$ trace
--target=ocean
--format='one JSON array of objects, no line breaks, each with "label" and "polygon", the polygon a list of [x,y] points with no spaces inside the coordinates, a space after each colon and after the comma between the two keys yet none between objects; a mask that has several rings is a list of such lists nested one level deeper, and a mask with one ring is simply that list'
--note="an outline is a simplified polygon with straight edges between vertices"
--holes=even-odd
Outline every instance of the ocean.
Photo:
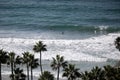
[{"label": "ocean", "polygon": [[[0,48],[9,51],[13,51],[17,53],[15,54],[22,55],[20,54],[26,51],[31,51],[29,52],[34,53],[32,50],[33,46],[36,42],[40,40],[44,42],[43,43],[47,45],[47,49],[48,51],[43,53],[42,58],[42,60],[52,60],[52,57],[55,57],[58,53],[62,56],[64,56],[65,60],[70,61],[85,62],[101,62],[108,62],[120,59],[120,52],[115,48],[114,44],[114,40],[119,36],[120,36],[120,0],[0,0]],[[38,54],[34,55],[38,58]],[[85,67],[84,68],[88,68],[88,65]],[[83,67],[79,67],[81,68],[83,69]]]}]

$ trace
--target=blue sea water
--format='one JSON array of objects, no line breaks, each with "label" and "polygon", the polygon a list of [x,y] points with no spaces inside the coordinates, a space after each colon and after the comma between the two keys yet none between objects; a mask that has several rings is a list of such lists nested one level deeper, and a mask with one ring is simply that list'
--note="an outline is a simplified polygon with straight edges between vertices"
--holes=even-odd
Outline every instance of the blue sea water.
[{"label": "blue sea water", "polygon": [[[120,30],[120,0],[0,0],[0,37],[16,37],[33,38],[54,39],[78,39],[95,36],[95,35],[99,35],[108,33],[112,33],[119,32]],[[73,34],[75,36],[70,36]]]}]

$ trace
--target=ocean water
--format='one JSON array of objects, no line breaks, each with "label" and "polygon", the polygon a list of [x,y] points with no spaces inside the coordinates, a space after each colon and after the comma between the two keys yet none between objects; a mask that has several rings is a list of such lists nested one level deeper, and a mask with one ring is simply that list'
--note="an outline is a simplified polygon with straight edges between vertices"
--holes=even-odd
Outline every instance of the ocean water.
[{"label": "ocean water", "polygon": [[[92,37],[98,35],[116,32],[119,32],[120,30],[120,1],[118,0],[19,0],[21,1],[15,0],[0,0],[0,37],[7,37],[24,38],[53,39],[78,39]],[[75,36],[70,36],[73,35]]]},{"label": "ocean water", "polygon": [[[106,62],[120,59],[120,52],[115,48],[114,44],[114,40],[119,36],[120,36],[120,0],[0,0],[0,48],[3,48],[4,50],[17,52],[15,53],[19,55],[25,51],[31,51],[29,52],[34,53],[32,50],[33,46],[37,41],[42,40],[47,46],[48,51],[43,53],[42,58],[44,60],[50,60],[58,54],[59,54],[65,57],[65,60],[70,61],[76,61],[81,62],[79,61],[98,62]],[[34,55],[39,59],[38,54]]]}]

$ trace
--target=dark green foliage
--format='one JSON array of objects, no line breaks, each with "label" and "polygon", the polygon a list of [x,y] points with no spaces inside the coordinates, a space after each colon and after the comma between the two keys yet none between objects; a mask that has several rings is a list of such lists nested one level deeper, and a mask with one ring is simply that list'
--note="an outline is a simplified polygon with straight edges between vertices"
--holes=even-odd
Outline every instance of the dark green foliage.
[{"label": "dark green foliage", "polygon": [[63,77],[67,77],[68,79],[69,80],[75,80],[75,79],[80,77],[82,75],[79,73],[79,69],[74,67],[76,66],[74,65],[70,64],[66,67],[65,67],[63,71],[64,71],[63,76]]},{"label": "dark green foliage", "polygon": [[96,68],[94,68],[89,72],[86,71],[83,73],[81,75],[82,80],[120,80],[120,68],[118,67],[112,67],[108,65],[109,66],[104,66],[103,70],[102,68],[94,67]]},{"label": "dark green foliage", "polygon": [[4,50],[2,48],[0,51],[0,80],[2,80],[1,71],[1,64],[6,64],[9,57],[8,56],[6,51],[2,51]]},{"label": "dark green foliage", "polygon": [[31,80],[33,80],[33,69],[38,67],[39,66],[38,59],[35,59],[34,55],[30,54],[29,57],[30,58],[29,65],[31,69]]},{"label": "dark green foliage", "polygon": [[105,76],[106,76],[106,80],[120,80],[120,67],[112,67],[108,65],[109,66],[104,66]]},{"label": "dark green foliage", "polygon": [[117,37],[115,41],[115,46],[120,52],[120,37]]},{"label": "dark green foliage", "polygon": [[22,57],[23,64],[29,64],[30,58],[29,57],[30,53],[28,52],[24,52],[23,55],[23,59]]},{"label": "dark green foliage", "polygon": [[51,64],[51,66],[53,70],[57,70],[59,66],[60,67],[64,67],[63,68],[67,66],[67,61],[64,61],[64,57],[59,55],[56,55],[56,58],[53,58],[53,60]]},{"label": "dark green foliage", "polygon": [[24,52],[23,55],[23,59],[22,57],[23,63],[24,64],[26,64],[27,72],[27,80],[29,80],[29,64],[30,58],[29,57],[30,53],[28,52]]},{"label": "dark green foliage", "polygon": [[22,57],[18,56],[16,56],[14,52],[10,52],[9,54],[8,52],[8,58],[9,56],[7,63],[8,65],[12,65],[15,69],[17,67],[15,66],[22,64],[23,60],[22,62]]},{"label": "dark green foliage", "polygon": [[22,69],[18,68],[17,67],[14,71],[14,72],[13,76],[11,73],[10,78],[13,78],[14,76],[14,80],[25,80],[26,79],[26,75],[24,74]]},{"label": "dark green foliage", "polygon": [[[91,75],[92,79],[99,80],[104,80],[104,71],[100,68],[96,66],[96,67],[93,68],[90,73],[92,76]],[[93,77],[93,75],[94,75],[94,76]]]},{"label": "dark green foliage", "polygon": [[18,56],[17,55],[15,62],[15,64],[19,64],[18,65],[22,64],[23,60],[22,62],[22,57]]},{"label": "dark green foliage", "polygon": [[40,55],[40,65],[41,75],[42,73],[42,63],[41,58],[42,60],[42,56],[41,52],[43,51],[47,51],[46,47],[47,46],[43,44],[42,41],[39,41],[38,44],[37,42],[35,46],[34,44],[33,51],[38,53],[39,51]]},{"label": "dark green foliage", "polygon": [[86,72],[81,73],[81,76],[82,80],[90,80],[90,76],[89,72],[85,71]]},{"label": "dark green foliage", "polygon": [[27,72],[27,79],[29,80],[29,69],[30,67],[31,75],[31,80],[33,80],[33,69],[38,67],[39,63],[38,64],[38,59],[35,59],[34,55],[29,53],[30,52],[24,52],[23,55],[23,64],[26,64]]},{"label": "dark green foliage", "polygon": [[22,62],[22,58],[19,56],[16,57],[15,53],[13,52],[11,52],[8,54],[9,56],[7,63],[7,64],[11,66],[11,75],[10,76],[11,80],[15,80],[15,76],[13,75],[15,75],[14,71],[15,73],[14,69],[15,70],[18,63],[19,66]]},{"label": "dark green foliage", "polygon": [[39,76],[41,77],[37,80],[54,80],[54,78],[53,74],[52,74],[48,71],[44,71],[42,75]]},{"label": "dark green foliage", "polygon": [[38,52],[43,51],[47,51],[46,47],[47,46],[43,44],[42,41],[39,41],[38,44],[37,42],[35,46],[34,44],[33,51]]},{"label": "dark green foliage", "polygon": [[59,55],[56,55],[56,60],[54,57],[52,63],[51,62],[51,66],[53,70],[57,70],[57,75],[58,73],[57,78],[57,80],[59,80],[59,75],[60,69],[61,67],[65,68],[67,66],[67,62],[65,60],[64,62],[64,57]]},{"label": "dark green foliage", "polygon": [[[120,37],[117,37],[115,41],[115,46],[120,52]],[[117,64],[116,65],[116,66],[120,66],[120,59]]]},{"label": "dark green foliage", "polygon": [[8,65],[9,63],[11,66],[11,80],[14,80],[14,76],[12,75],[14,75],[15,63],[15,53],[14,52],[10,52],[9,55]]},{"label": "dark green foliage", "polygon": [[29,57],[30,58],[29,65],[30,67],[31,65],[32,69],[37,68],[39,66],[38,59],[35,59],[34,55],[30,54]]},{"label": "dark green foliage", "polygon": [[8,52],[2,50],[4,49],[1,49],[0,52],[0,63],[5,64],[6,64],[6,63],[8,59],[9,58],[7,54]]}]

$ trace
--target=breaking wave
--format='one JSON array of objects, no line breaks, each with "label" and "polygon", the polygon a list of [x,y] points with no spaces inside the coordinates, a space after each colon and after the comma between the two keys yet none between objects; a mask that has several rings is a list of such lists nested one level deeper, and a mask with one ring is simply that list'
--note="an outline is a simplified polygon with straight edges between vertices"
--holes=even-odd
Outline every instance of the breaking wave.
[{"label": "breaking wave", "polygon": [[[31,53],[35,53],[32,50],[33,46],[37,41],[42,40],[47,46],[48,51],[47,52],[43,52],[43,60],[50,60],[58,54],[59,54],[65,57],[66,60],[71,61],[71,60],[76,61],[97,61],[95,62],[107,61],[107,59],[119,59],[120,54],[118,50],[115,49],[114,45],[114,41],[116,37],[120,36],[120,34],[119,33],[115,33],[113,34],[103,35],[101,36],[84,39],[74,40],[52,40],[48,39],[44,40],[40,39],[31,39],[15,38],[0,38],[0,48],[2,48],[8,51],[12,51],[16,52],[16,54],[20,55],[25,51],[30,51]],[[39,54],[34,55],[39,58],[38,55]]]}]

